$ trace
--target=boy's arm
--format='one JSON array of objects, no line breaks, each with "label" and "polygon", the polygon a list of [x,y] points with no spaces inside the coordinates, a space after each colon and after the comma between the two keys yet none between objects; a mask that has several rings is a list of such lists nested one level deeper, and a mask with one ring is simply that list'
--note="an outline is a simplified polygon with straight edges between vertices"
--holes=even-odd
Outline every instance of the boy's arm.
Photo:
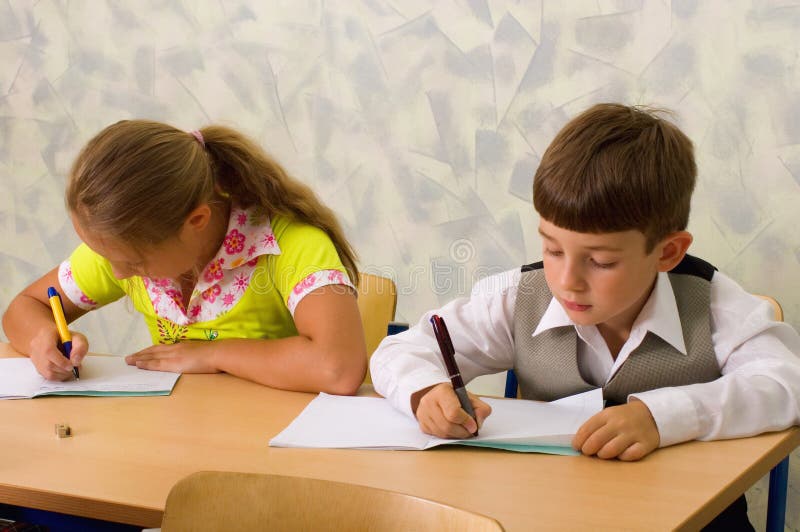
[{"label": "boy's arm", "polygon": [[440,309],[424,314],[416,326],[402,333],[386,337],[372,356],[370,362],[371,377],[376,391],[391,401],[394,407],[413,417],[411,398],[415,392],[439,383],[449,382],[430,322],[431,315],[438,314],[444,318],[451,336],[456,353],[456,361],[466,383],[480,375],[499,372],[513,367],[513,317],[520,270],[513,270],[486,278],[475,285],[469,298],[460,298],[452,301]]},{"label": "boy's arm", "polygon": [[767,431],[780,430],[800,423],[800,338],[790,326],[772,320],[770,304],[747,293],[723,274],[716,273],[712,282],[711,304],[712,338],[722,377],[712,382],[671,388],[665,388],[632,395],[647,405],[658,427],[661,447],[693,439],[710,440],[754,435]]}]

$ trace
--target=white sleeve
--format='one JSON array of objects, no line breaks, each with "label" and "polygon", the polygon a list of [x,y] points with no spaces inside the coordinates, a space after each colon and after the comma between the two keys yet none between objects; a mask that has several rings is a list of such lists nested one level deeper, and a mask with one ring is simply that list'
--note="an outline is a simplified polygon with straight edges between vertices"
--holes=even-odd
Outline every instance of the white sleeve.
[{"label": "white sleeve", "polygon": [[654,390],[633,395],[646,403],[656,420],[661,438],[661,447],[693,439],[709,440],[742,437],[786,428],[800,423],[800,336],[791,326],[773,320],[771,305],[764,300],[748,293],[728,277],[716,272],[711,284],[711,318],[712,340],[722,376],[712,382]]},{"label": "white sleeve", "polygon": [[386,337],[377,348],[370,361],[370,373],[375,390],[388,399],[394,407],[412,417],[410,398],[415,391],[449,380],[442,361],[440,351],[429,320],[434,313],[442,316],[450,334],[456,354],[456,360],[465,383],[478,376],[502,371],[512,368],[514,359],[513,318],[520,273],[517,269],[483,279],[474,286],[470,297],[457,299],[436,310],[425,313],[416,326],[402,333]]}]

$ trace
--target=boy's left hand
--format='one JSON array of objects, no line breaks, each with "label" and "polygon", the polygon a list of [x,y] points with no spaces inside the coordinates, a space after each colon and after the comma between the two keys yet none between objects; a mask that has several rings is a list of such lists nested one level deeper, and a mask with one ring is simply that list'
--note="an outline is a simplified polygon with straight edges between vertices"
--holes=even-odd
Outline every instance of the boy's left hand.
[{"label": "boy's left hand", "polygon": [[184,341],[171,344],[161,344],[151,346],[131,355],[125,357],[126,363],[141,369],[187,373],[215,373],[220,372],[213,363],[214,348],[219,346],[213,342],[199,341]]},{"label": "boy's left hand", "polygon": [[660,436],[655,422],[647,406],[641,401],[634,399],[626,404],[607,408],[593,416],[580,427],[572,441],[572,447],[586,455],[593,455],[605,459],[618,458],[624,461],[633,461],[641,459],[659,446]]}]

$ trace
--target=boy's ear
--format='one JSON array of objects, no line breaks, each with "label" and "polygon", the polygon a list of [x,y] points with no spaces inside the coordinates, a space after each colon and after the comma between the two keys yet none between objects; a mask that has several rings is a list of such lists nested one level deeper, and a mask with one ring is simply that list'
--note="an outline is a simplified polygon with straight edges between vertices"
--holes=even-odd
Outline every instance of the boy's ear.
[{"label": "boy's ear", "polygon": [[670,234],[666,237],[655,247],[658,254],[658,272],[666,272],[671,270],[679,264],[686,254],[693,240],[692,234],[687,231],[678,231]]}]

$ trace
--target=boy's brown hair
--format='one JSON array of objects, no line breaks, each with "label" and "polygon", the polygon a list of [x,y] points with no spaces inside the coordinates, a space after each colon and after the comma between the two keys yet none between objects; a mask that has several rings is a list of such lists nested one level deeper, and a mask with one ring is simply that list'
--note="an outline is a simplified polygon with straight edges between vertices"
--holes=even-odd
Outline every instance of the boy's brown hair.
[{"label": "boy's brown hair", "polygon": [[659,240],[674,231],[685,229],[688,223],[691,197],[695,184],[697,171],[691,141],[678,127],[657,115],[664,111],[607,103],[595,105],[573,119],[562,128],[548,147],[535,174],[533,186],[534,207],[542,218],[560,227],[576,232],[597,233],[638,230],[646,236],[646,252],[650,252]]}]

